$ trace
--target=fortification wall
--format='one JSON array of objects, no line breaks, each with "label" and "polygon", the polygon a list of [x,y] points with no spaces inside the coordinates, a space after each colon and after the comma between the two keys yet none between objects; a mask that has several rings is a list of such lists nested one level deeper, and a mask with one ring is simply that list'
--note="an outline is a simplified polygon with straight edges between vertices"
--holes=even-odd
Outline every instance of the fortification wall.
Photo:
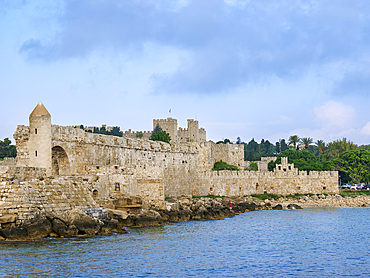
[{"label": "fortification wall", "polygon": [[242,168],[244,167],[244,145],[240,144],[232,144],[226,143],[228,144],[213,144],[212,147],[212,155],[211,155],[214,160],[215,161],[219,161],[221,160],[229,164],[235,165],[236,166]]},{"label": "fortification wall", "polygon": [[93,208],[98,206],[92,197],[92,194],[83,183],[81,178],[73,177],[69,177],[47,178],[45,168],[27,167],[22,167],[0,166],[0,215],[5,215],[16,218],[16,224],[21,224],[26,220],[34,219],[41,210],[48,212],[59,214],[74,208]]},{"label": "fortification wall", "polygon": [[229,196],[243,196],[253,194],[261,194],[264,192],[278,194],[278,195],[301,194],[313,193],[314,194],[329,193],[331,194],[339,192],[338,187],[338,172],[334,171],[321,172],[311,171],[308,175],[306,171],[301,171],[297,174],[293,173],[277,172],[233,171],[220,171],[218,172],[212,172],[210,176],[211,182],[210,192],[214,195]]},{"label": "fortification wall", "polygon": [[142,133],[143,136],[140,138],[149,140],[150,136],[151,138],[152,132],[150,131],[131,131],[131,129],[128,129],[130,130],[124,132],[123,135],[123,137],[128,138],[134,139],[138,139],[137,135],[138,133]]},{"label": "fortification wall", "polygon": [[[134,139],[89,133],[77,128],[52,125],[53,164],[59,165],[59,174],[70,175],[80,175],[92,173],[109,173],[113,170],[119,170],[123,172],[127,169],[151,166],[155,166],[163,168],[186,164],[197,167],[197,153],[199,148],[195,143],[183,144],[169,144],[162,142],[151,141],[142,139]],[[66,154],[56,153],[56,147],[62,148]]]},{"label": "fortification wall", "polygon": [[17,161],[16,158],[10,157],[5,157],[4,160],[0,161],[0,166],[15,166],[17,165]]}]

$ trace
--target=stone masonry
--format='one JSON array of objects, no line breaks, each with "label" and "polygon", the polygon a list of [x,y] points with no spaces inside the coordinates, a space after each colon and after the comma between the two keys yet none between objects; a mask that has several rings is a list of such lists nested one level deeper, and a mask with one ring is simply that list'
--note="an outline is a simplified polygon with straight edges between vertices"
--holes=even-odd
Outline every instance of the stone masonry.
[{"label": "stone masonry", "polygon": [[[221,160],[237,166],[242,169],[244,165],[243,145],[193,141],[186,142],[176,141],[171,144],[143,139],[119,137],[89,133],[77,127],[51,125],[51,115],[40,102],[30,116],[30,126],[19,125],[14,135],[17,147],[17,166],[0,166],[0,214],[17,215],[19,221],[26,219],[41,209],[59,212],[79,208],[90,209],[112,205],[114,201],[126,198],[134,198],[142,200],[142,208],[165,208],[164,198],[194,195],[201,196],[209,195],[240,196],[266,192],[285,195],[299,193],[338,193],[338,172],[300,172],[286,160],[282,159],[282,164],[276,166],[275,172],[257,171],[211,171],[215,162]],[[201,133],[196,122],[190,134],[195,130]],[[176,120],[176,128],[169,130],[174,133],[178,130]],[[190,120],[190,124],[195,122]]]}]

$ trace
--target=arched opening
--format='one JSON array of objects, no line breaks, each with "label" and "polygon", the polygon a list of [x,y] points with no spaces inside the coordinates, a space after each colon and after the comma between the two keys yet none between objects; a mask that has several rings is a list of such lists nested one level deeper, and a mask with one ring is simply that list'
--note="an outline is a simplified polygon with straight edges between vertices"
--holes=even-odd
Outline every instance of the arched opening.
[{"label": "arched opening", "polygon": [[70,173],[70,169],[68,157],[65,151],[62,147],[58,146],[56,146],[52,148],[52,174],[55,175],[69,175]]},{"label": "arched opening", "polygon": [[96,200],[98,199],[98,190],[94,189],[96,190],[93,190],[92,194],[93,192],[93,199]]}]

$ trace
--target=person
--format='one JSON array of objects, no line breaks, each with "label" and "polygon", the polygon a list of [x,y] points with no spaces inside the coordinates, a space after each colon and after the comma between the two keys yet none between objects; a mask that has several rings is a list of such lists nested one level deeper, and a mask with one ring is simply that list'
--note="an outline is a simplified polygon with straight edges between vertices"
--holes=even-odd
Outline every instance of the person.
[{"label": "person", "polygon": [[230,202],[230,210],[232,210],[233,204],[234,203]]}]

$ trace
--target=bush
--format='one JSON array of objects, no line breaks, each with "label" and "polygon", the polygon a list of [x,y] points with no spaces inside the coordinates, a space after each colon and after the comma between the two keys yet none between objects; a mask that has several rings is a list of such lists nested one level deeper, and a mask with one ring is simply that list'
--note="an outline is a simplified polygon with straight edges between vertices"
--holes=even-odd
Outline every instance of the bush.
[{"label": "bush", "polygon": [[231,171],[235,170],[237,171],[239,170],[237,166],[231,165],[226,163],[221,160],[222,161],[215,162],[214,167],[211,169],[215,171],[226,170],[233,170]]}]

